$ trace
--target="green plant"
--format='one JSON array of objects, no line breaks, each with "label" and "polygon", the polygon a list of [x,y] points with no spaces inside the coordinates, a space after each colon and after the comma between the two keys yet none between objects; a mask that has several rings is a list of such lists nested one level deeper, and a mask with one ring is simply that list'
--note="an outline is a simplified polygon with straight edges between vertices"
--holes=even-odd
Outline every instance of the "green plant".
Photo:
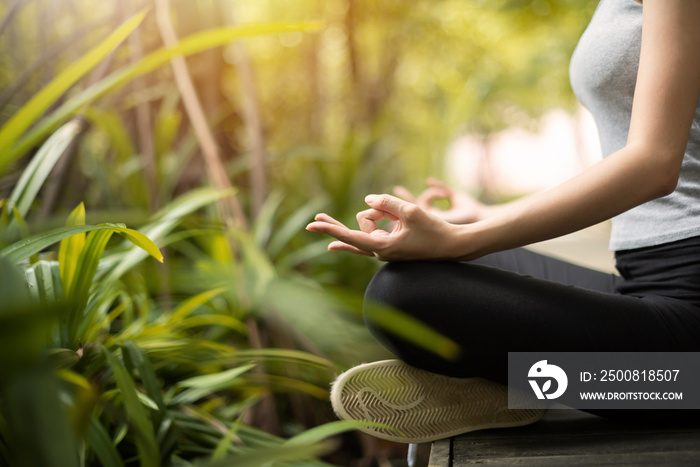
[{"label": "green plant", "polygon": [[[104,465],[127,465],[137,460],[143,465],[157,465],[209,457],[213,461],[233,456],[239,464],[307,459],[327,451],[328,447],[321,439],[356,425],[332,424],[288,442],[260,431],[241,421],[246,413],[267,391],[300,391],[324,400],[328,395],[323,387],[334,366],[327,360],[299,351],[241,348],[205,337],[210,329],[226,329],[244,336],[246,324],[212,305],[226,288],[213,289],[191,297],[170,312],[153,315],[154,304],[120,280],[127,266],[133,267],[145,253],[160,258],[158,249],[144,234],[117,226],[81,226],[85,212],[81,205],[72,213],[67,227],[28,237],[3,249],[0,254],[6,304],[0,316],[4,337],[0,351],[12,358],[4,359],[0,394],[0,459],[20,465],[71,465],[98,462]],[[186,215],[222,195],[204,191],[168,206],[146,230],[162,239]],[[21,280],[16,266],[49,245],[62,240],[57,261],[42,259],[25,269],[26,280]],[[103,258],[107,238],[114,232],[124,235],[134,246],[112,252]],[[298,376],[287,376],[280,362],[292,363]],[[263,363],[275,373],[250,372]],[[33,424],[40,423],[43,429],[34,437]],[[96,281],[98,265],[104,270]],[[37,319],[37,314],[51,319]]]}]

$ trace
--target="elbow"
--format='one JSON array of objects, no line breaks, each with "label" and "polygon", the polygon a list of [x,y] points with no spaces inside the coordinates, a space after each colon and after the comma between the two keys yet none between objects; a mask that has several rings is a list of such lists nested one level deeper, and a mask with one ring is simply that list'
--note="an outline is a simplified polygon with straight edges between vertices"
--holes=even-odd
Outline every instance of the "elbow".
[{"label": "elbow", "polygon": [[638,158],[636,162],[638,168],[640,169],[638,182],[641,191],[646,192],[645,196],[650,200],[670,195],[676,190],[679,180],[682,162],[685,154],[685,146],[682,148],[671,148],[669,144],[662,147],[649,145],[630,145],[630,147]]},{"label": "elbow", "polygon": [[666,180],[662,180],[659,184],[655,198],[658,198],[670,195],[674,192],[677,186],[678,182],[678,177],[674,178],[669,178]]},{"label": "elbow", "polygon": [[650,185],[654,190],[652,194],[653,199],[660,198],[672,194],[676,189],[678,184],[680,173],[680,167],[671,167],[665,166],[652,175],[654,181]]}]

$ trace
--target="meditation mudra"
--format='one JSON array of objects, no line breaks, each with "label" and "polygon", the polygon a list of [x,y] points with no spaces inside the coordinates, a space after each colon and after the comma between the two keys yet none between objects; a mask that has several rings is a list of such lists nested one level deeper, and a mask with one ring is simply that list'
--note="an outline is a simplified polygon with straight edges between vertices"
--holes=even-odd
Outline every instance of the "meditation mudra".
[{"label": "meditation mudra", "polygon": [[[386,262],[366,290],[365,321],[376,339],[396,355],[397,359],[360,365],[342,374],[333,385],[331,401],[339,418],[383,423],[398,430],[370,427],[361,429],[381,438],[402,442],[426,442],[477,429],[523,425],[537,421],[545,411],[507,409],[507,353],[532,351],[605,352],[700,352],[700,32],[700,2],[688,0],[601,0],[573,55],[569,69],[573,91],[597,122],[604,159],[575,177],[550,190],[501,205],[484,205],[437,180],[429,179],[427,189],[416,198],[400,187],[395,195],[367,195],[367,209],[357,214],[359,229],[351,229],[326,214],[318,214],[306,229],[335,237],[329,250],[372,256]],[[520,247],[576,231],[612,218],[611,246],[619,275],[602,273],[536,254]],[[387,304],[416,319],[460,345],[459,358],[449,361],[395,335],[374,321],[371,303]],[[593,413],[623,420],[684,418],[694,411],[636,410],[601,410]],[[452,204],[445,211],[432,208],[431,200],[446,196]],[[377,221],[392,220],[390,232],[377,228]]]}]

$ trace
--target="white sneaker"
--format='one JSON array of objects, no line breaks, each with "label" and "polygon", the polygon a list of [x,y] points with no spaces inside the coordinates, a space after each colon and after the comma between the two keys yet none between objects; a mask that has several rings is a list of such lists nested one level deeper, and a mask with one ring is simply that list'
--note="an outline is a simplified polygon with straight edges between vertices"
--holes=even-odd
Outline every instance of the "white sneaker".
[{"label": "white sneaker", "polygon": [[340,375],[333,384],[331,392],[331,403],[338,417],[345,420],[364,420],[381,423],[392,427],[398,431],[381,428],[363,427],[359,430],[379,438],[402,443],[425,443],[480,429],[520,426],[532,423],[540,419],[546,411],[545,409],[508,409],[508,387],[480,378],[454,378],[428,372],[411,366],[399,360],[386,360],[357,366]]}]

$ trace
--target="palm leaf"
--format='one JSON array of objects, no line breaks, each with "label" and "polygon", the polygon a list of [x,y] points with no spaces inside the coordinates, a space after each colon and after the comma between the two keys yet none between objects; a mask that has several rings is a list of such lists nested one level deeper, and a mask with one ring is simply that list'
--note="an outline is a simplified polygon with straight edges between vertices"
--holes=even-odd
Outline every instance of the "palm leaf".
[{"label": "palm leaf", "polygon": [[163,258],[157,246],[144,235],[137,231],[113,225],[84,225],[82,226],[76,226],[56,228],[30,237],[15,243],[7,247],[0,251],[0,256],[3,256],[13,263],[17,263],[42,250],[64,239],[76,234],[100,230],[109,230],[118,233],[138,246],[142,248],[147,248],[146,252],[161,262]]}]

